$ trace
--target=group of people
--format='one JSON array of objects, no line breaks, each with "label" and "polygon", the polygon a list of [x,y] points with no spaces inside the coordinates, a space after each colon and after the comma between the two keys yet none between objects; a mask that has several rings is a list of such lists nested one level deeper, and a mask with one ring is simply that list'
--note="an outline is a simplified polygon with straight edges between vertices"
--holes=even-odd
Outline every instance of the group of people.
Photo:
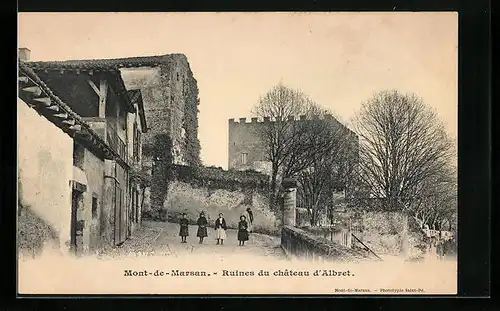
[{"label": "group of people", "polygon": [[[248,221],[246,216],[241,214],[238,224],[238,232],[237,237],[239,242],[239,246],[244,246],[245,241],[249,241],[249,235],[252,231],[253,220],[253,213],[250,208],[246,208],[246,213],[248,216]],[[215,220],[214,227],[216,234],[217,245],[223,245],[227,237],[226,233],[227,227],[223,213],[219,213],[218,218]],[[197,231],[197,236],[199,239],[199,244],[203,244],[204,238],[208,237],[208,229],[207,231],[208,222],[204,212],[201,212],[197,221],[198,230]],[[189,222],[187,218],[187,214],[183,213],[179,223],[180,223],[180,228],[179,235],[181,238],[181,243],[187,243],[186,239],[189,234]]]}]

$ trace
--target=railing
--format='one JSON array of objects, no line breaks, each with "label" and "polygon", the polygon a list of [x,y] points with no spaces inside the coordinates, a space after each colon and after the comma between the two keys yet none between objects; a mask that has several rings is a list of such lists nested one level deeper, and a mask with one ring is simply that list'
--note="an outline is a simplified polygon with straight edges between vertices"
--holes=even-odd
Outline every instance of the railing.
[{"label": "railing", "polygon": [[429,237],[435,237],[445,239],[449,239],[453,238],[454,234],[452,232],[448,231],[443,231],[428,229],[422,229],[428,238]]},{"label": "railing", "polygon": [[106,122],[106,141],[113,150],[125,161],[127,161],[127,152],[126,145],[123,141],[118,135],[116,129],[112,126],[111,122]]}]

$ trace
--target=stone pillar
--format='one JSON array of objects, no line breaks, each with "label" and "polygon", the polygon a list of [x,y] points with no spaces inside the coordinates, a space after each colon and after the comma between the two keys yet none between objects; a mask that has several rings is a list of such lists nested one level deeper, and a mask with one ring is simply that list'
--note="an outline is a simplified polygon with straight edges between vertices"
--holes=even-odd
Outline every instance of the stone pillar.
[{"label": "stone pillar", "polygon": [[283,222],[283,226],[296,226],[296,181],[292,179],[284,179],[282,183],[284,189],[284,199]]}]

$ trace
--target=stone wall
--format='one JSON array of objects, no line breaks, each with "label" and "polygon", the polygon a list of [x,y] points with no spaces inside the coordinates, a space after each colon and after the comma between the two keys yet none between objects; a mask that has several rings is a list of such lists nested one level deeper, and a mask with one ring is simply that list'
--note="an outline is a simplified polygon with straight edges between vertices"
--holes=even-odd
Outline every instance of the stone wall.
[{"label": "stone wall", "polygon": [[172,177],[165,192],[164,208],[168,213],[168,218],[175,223],[183,212],[187,213],[190,220],[194,225],[200,212],[204,210],[210,221],[214,221],[220,212],[224,213],[229,228],[236,228],[239,218],[249,206],[252,210],[254,215],[254,232],[278,235],[282,217],[276,212],[270,211],[267,194],[268,184],[268,176],[254,172],[227,171],[217,168],[178,166],[173,166],[172,171]]},{"label": "stone wall", "polygon": [[[69,251],[71,215],[71,188],[70,181],[73,177],[73,139],[60,129],[25,104],[22,100],[18,99],[18,181],[20,186],[19,195],[20,205],[30,210],[34,216],[47,225],[57,235],[62,251]],[[20,221],[27,218],[21,218]]]},{"label": "stone wall", "polygon": [[350,249],[339,244],[330,241],[324,238],[305,231],[305,230],[290,226],[284,226],[281,231],[281,246],[287,255],[288,257],[306,260],[331,261],[335,261],[354,262],[370,258],[367,253]]},{"label": "stone wall", "polygon": [[[349,220],[351,222],[350,226],[353,234],[378,255],[385,255],[413,257],[417,257],[421,256],[423,248],[423,237],[422,233],[411,225],[411,219],[406,217],[403,212],[393,211],[378,211],[356,210],[336,214],[336,216],[346,227]],[[354,239],[352,243],[356,244]]]},{"label": "stone wall", "polygon": [[[101,246],[101,223],[105,225],[104,217],[103,210],[103,191],[104,183],[103,179],[104,173],[104,160],[92,154],[89,150],[85,149],[84,154],[84,160],[83,167],[87,180],[87,190],[84,194],[84,207],[83,214],[85,222],[84,233],[83,232],[84,245],[90,250],[94,250],[100,246]],[[92,209],[92,204],[95,197],[97,204],[97,210],[93,216]]]},{"label": "stone wall", "polygon": [[403,237],[403,232],[405,225],[405,219],[401,213],[395,212],[366,212],[361,214],[359,218],[355,218],[353,224],[354,228],[356,229],[354,233],[360,240],[378,254],[384,254],[399,255],[402,250],[404,235]]},{"label": "stone wall", "polygon": [[237,228],[239,217],[245,213],[246,208],[250,207],[254,215],[254,232],[277,235],[279,233],[280,219],[272,212],[269,209],[266,197],[260,193],[242,190],[209,189],[208,187],[192,185],[184,182],[175,181],[170,183],[167,198],[165,203],[165,207],[168,213],[169,222],[177,222],[183,212],[187,213],[187,217],[193,225],[195,224],[200,212],[204,210],[211,227],[217,218],[219,213],[223,213],[229,228]]}]

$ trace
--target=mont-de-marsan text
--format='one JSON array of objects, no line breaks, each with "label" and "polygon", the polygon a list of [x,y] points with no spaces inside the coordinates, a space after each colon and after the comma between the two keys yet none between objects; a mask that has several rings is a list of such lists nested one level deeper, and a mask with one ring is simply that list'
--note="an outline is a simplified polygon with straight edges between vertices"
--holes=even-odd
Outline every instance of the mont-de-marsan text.
[{"label": "mont-de-marsan text", "polygon": [[190,271],[176,270],[172,270],[169,272],[165,272],[161,270],[156,270],[153,272],[146,270],[141,270],[137,271],[131,270],[124,270],[124,276],[128,277],[129,276],[163,276],[182,276],[180,277],[187,276],[209,276],[210,274],[205,271]]}]

